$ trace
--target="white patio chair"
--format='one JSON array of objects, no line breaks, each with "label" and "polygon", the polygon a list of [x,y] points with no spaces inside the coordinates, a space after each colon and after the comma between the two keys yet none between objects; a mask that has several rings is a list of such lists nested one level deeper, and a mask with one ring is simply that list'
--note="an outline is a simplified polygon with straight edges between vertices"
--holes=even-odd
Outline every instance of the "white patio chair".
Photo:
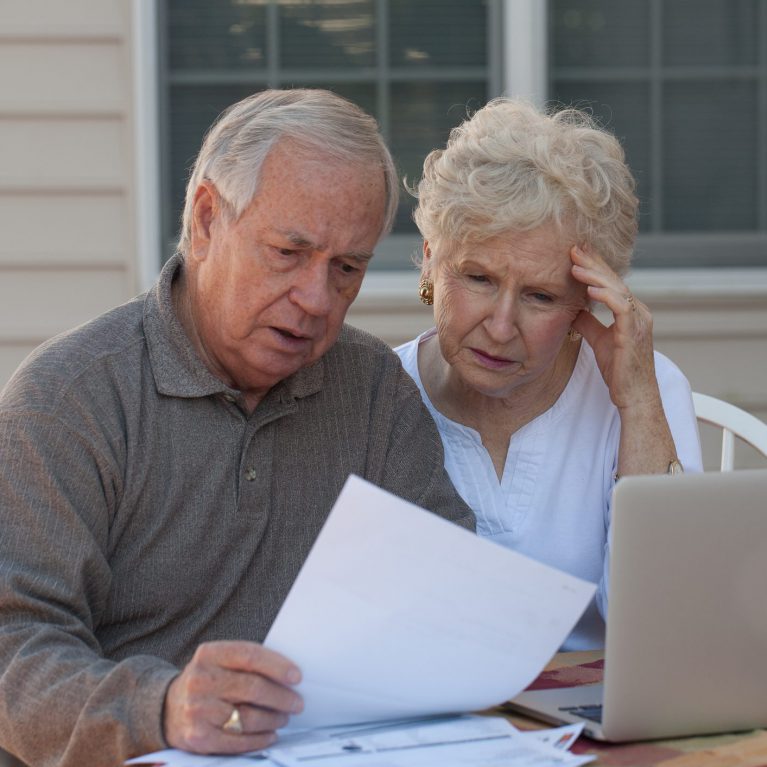
[{"label": "white patio chair", "polygon": [[697,419],[702,422],[710,424],[722,429],[721,471],[732,471],[734,467],[734,454],[735,436],[750,445],[767,458],[767,424],[740,408],[727,402],[708,395],[693,392],[692,396]]}]

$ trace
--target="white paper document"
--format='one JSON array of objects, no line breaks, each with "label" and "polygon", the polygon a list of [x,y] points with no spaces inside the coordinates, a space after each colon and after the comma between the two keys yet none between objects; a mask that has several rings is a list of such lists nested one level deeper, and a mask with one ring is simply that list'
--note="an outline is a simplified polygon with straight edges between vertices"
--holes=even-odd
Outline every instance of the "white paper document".
[{"label": "white paper document", "polygon": [[577,756],[568,752],[574,738],[564,739],[552,734],[549,738],[537,737],[532,733],[522,733],[504,718],[464,715],[389,723],[377,723],[349,728],[333,728],[307,733],[304,740],[299,736],[269,750],[268,756],[281,767],[444,767],[448,764],[452,767],[539,767],[544,766],[576,767],[594,760],[594,756]]},{"label": "white paper document", "polygon": [[377,723],[340,728],[328,728],[289,735],[267,752],[237,756],[194,756],[170,750],[145,756],[128,764],[162,764],[168,767],[446,767],[542,767],[578,767],[594,760],[594,756],[574,755],[568,751],[580,730],[576,726],[525,733],[519,731],[504,718],[466,715],[409,720],[405,722]]},{"label": "white paper document", "polygon": [[520,733],[523,737],[536,740],[540,743],[552,746],[554,748],[568,751],[581,734],[585,724],[582,722],[560,726],[561,727],[529,731]]},{"label": "white paper document", "polygon": [[306,728],[484,709],[514,697],[534,679],[563,642],[593,596],[595,586],[478,537],[353,475],[346,483],[264,643],[290,658],[302,669],[303,680],[296,690],[304,697],[305,712],[291,718],[291,728]]}]

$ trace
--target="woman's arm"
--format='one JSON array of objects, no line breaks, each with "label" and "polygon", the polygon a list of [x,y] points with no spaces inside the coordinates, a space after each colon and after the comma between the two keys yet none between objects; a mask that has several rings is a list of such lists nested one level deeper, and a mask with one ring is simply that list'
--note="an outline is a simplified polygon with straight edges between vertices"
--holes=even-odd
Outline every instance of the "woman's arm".
[{"label": "woman's arm", "polygon": [[608,387],[611,399],[620,414],[621,430],[617,470],[618,475],[666,473],[679,458],[662,400],[655,369],[652,333],[652,317],[647,307],[633,296],[621,278],[596,254],[574,246],[571,251],[573,277],[586,285],[589,299],[604,305],[613,314],[613,322],[607,327],[588,311],[581,311],[572,326],[584,336],[592,348],[601,373]]}]

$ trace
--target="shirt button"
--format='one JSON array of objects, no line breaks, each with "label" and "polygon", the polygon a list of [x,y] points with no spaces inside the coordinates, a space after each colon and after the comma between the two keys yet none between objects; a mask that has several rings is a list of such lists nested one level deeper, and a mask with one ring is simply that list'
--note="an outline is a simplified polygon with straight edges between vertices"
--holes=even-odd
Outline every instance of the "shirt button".
[{"label": "shirt button", "polygon": [[247,481],[253,481],[257,478],[257,474],[256,469],[251,467],[252,468],[247,469],[245,476]]},{"label": "shirt button", "polygon": [[227,394],[229,393],[223,395],[223,397],[226,401],[230,403],[234,403],[235,401],[235,397],[231,394]]}]

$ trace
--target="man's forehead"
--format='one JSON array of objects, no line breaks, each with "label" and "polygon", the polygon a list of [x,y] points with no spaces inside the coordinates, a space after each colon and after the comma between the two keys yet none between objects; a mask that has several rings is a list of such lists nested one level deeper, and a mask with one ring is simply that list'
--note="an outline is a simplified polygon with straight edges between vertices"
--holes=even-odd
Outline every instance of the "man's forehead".
[{"label": "man's forehead", "polygon": [[297,247],[347,255],[362,262],[369,261],[381,233],[385,204],[385,180],[356,162],[349,163],[321,152],[310,157],[303,151],[290,152],[296,147],[287,141],[278,143],[266,157],[254,198],[242,216],[243,224],[292,244]]}]

